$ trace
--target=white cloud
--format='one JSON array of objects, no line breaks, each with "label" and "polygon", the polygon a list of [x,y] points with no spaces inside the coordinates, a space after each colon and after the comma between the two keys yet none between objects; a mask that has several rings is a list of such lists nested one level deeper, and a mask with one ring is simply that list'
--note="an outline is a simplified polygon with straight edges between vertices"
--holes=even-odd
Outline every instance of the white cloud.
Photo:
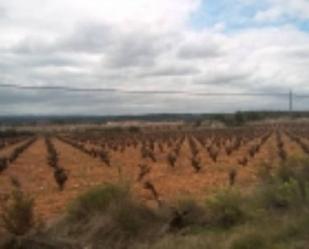
[{"label": "white cloud", "polygon": [[262,22],[270,22],[278,20],[284,13],[284,12],[281,8],[277,7],[274,7],[266,10],[260,11],[259,10],[256,14],[254,18],[255,21]]},{"label": "white cloud", "polygon": [[269,4],[269,8],[257,12],[254,18],[255,21],[262,22],[270,22],[280,20],[280,18],[287,17],[299,19],[304,19],[304,20],[309,18],[309,1],[307,0],[266,0]]},{"label": "white cloud", "polygon": [[300,18],[307,19],[309,18],[309,4],[308,0],[271,0],[273,4],[284,9],[284,11],[288,14],[293,15]]}]

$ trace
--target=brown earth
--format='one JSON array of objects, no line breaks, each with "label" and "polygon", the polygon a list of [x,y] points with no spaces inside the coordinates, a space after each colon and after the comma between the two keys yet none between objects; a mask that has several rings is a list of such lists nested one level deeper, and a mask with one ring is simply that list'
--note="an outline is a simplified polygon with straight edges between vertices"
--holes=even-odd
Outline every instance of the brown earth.
[{"label": "brown earth", "polygon": [[[52,219],[63,213],[68,204],[79,194],[94,186],[110,182],[124,181],[129,183],[137,197],[151,205],[157,204],[151,191],[144,188],[145,182],[151,182],[158,193],[161,202],[167,202],[184,197],[201,199],[219,187],[229,186],[229,173],[231,169],[237,169],[236,185],[245,188],[256,182],[260,164],[265,161],[276,163],[280,161],[277,152],[276,135],[273,133],[254,158],[250,158],[247,166],[240,166],[237,161],[248,154],[248,148],[257,142],[256,138],[228,156],[221,148],[217,162],[212,161],[205,147],[198,141],[194,139],[199,151],[198,155],[202,162],[202,169],[197,174],[191,165],[192,154],[187,136],[181,147],[180,154],[174,168],[168,165],[166,158],[169,151],[159,152],[157,143],[155,152],[157,163],[147,159],[142,159],[140,151],[140,145],[136,148],[127,146],[123,152],[110,151],[111,159],[111,166],[78,150],[56,138],[51,138],[59,155],[59,165],[64,168],[68,175],[68,180],[63,191],[59,190],[55,181],[52,168],[47,163],[47,151],[44,139],[42,136],[28,149],[0,175],[0,194],[3,196],[10,193],[12,187],[10,182],[12,177],[18,178],[24,191],[30,194],[35,200],[35,212],[44,219]],[[289,155],[300,155],[304,153],[299,145],[284,134],[282,137],[285,149]],[[150,169],[150,173],[145,175],[141,181],[137,180],[140,170],[138,164],[146,164]],[[0,156],[9,155],[20,143],[0,151]],[[303,140],[309,144],[307,140]]]}]

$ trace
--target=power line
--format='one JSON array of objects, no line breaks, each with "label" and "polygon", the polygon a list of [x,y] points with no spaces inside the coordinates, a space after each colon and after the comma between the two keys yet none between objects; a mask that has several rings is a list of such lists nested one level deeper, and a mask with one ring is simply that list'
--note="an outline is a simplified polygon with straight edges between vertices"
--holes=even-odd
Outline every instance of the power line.
[{"label": "power line", "polygon": [[31,86],[27,85],[23,86],[24,85],[8,84],[0,84],[0,88],[13,88],[23,90],[57,90],[70,91],[74,91],[79,92],[77,91],[86,92],[95,92],[99,91],[103,92],[111,92],[115,91],[115,89],[105,88],[79,88],[60,86]]},{"label": "power line", "polygon": [[289,111],[292,115],[294,104],[294,99],[304,99],[309,98],[309,94],[305,93],[299,94],[295,94],[292,90],[285,92],[222,92],[205,92],[173,90],[130,90],[118,88],[100,88],[78,87],[56,86],[40,86],[30,85],[10,84],[5,84],[0,84],[0,88],[8,88],[21,90],[26,91],[36,90],[49,91],[79,92],[90,93],[106,93],[140,95],[182,95],[200,97],[281,97],[288,100],[288,105]]},{"label": "power line", "polygon": [[[28,85],[6,84],[0,84],[0,88],[13,88],[23,90],[58,90],[72,92],[105,92],[127,94],[153,95],[180,95],[203,96],[229,96],[233,97],[244,96],[260,96],[279,97],[283,97],[290,96],[291,93],[279,93],[247,92],[232,93],[224,92],[199,92],[187,91],[165,90],[151,90],[147,91],[141,90],[130,90],[115,88],[82,88],[59,86],[38,86]],[[302,98],[309,98],[309,94],[307,95],[297,95],[293,94],[293,97]]]}]

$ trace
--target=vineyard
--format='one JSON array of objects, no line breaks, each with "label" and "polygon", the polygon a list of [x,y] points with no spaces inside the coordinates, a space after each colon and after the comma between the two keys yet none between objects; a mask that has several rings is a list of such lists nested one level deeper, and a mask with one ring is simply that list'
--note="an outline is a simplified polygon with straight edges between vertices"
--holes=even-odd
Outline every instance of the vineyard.
[{"label": "vineyard", "polygon": [[181,196],[187,196],[199,198],[219,187],[236,185],[244,188],[249,187],[257,181],[257,176],[263,164],[271,165],[272,167],[291,156],[309,154],[309,126],[304,123],[292,124],[286,124],[224,129],[166,129],[162,128],[134,130],[106,130],[81,132],[61,132],[54,134],[28,134],[0,137],[0,195],[1,201],[5,201],[11,189],[11,181],[17,178],[23,189],[35,198],[37,212],[44,217],[52,217],[62,212],[65,206],[80,193],[98,184],[121,181],[127,181],[139,198],[149,205],[154,206],[159,206]]}]

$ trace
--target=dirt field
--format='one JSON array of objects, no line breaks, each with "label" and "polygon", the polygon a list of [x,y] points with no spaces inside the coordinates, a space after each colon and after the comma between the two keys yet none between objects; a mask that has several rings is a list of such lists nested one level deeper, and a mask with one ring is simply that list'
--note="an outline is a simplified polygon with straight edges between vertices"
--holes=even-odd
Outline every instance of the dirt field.
[{"label": "dirt field", "polygon": [[[137,197],[151,205],[160,205],[185,196],[200,199],[217,188],[232,185],[237,185],[245,189],[257,181],[257,175],[264,161],[274,165],[290,156],[309,154],[309,127],[306,123],[297,125],[265,126],[236,129],[204,130],[194,131],[161,131],[147,130],[132,132],[107,131],[63,133],[48,135],[43,134],[35,135],[36,140],[24,149],[13,162],[9,160],[8,165],[0,174],[0,190],[1,200],[5,200],[12,188],[11,181],[12,177],[18,179],[23,189],[34,197],[35,201],[36,213],[41,217],[51,219],[64,212],[65,208],[74,197],[93,186],[104,183],[121,181],[129,183]],[[29,137],[3,147],[0,151],[0,158],[9,158],[15,150],[27,143],[31,137]],[[60,170],[66,179],[61,190],[54,173]],[[47,140],[55,151],[54,162],[55,166],[51,167],[49,158],[52,153],[47,145]]]}]

